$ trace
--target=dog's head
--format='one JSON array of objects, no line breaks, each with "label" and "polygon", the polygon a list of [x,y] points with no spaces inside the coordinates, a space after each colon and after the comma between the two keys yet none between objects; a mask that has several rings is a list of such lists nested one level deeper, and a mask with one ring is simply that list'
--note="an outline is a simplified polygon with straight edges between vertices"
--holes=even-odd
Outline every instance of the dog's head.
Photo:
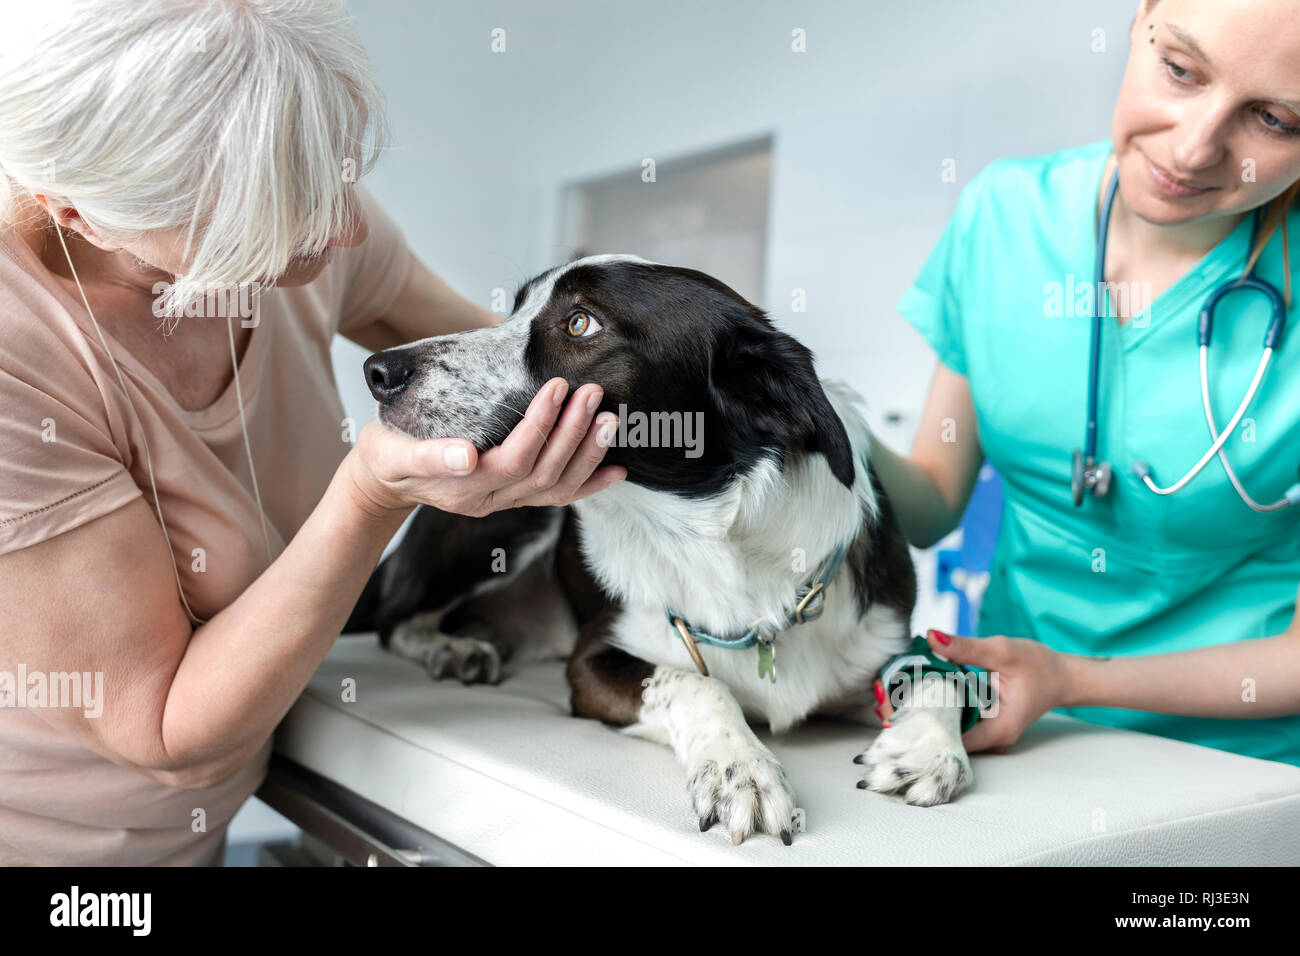
[{"label": "dog's head", "polygon": [[793,338],[775,329],[762,312],[718,280],[695,270],[656,264],[628,256],[597,256],[578,260],[536,276],[518,289],[512,314],[501,326],[430,338],[374,354],[365,363],[365,376],[384,423],[419,438],[462,437],[483,449],[499,444],[519,421],[538,389],[553,376],[566,378],[572,392],[588,381],[601,385],[604,393],[600,409],[620,416],[620,429],[602,463],[625,465],[629,481],[657,489],[697,495],[713,493],[762,458],[791,450],[823,453],[836,478],[850,488],[854,479],[853,454],[844,429],[815,374],[811,353]]}]

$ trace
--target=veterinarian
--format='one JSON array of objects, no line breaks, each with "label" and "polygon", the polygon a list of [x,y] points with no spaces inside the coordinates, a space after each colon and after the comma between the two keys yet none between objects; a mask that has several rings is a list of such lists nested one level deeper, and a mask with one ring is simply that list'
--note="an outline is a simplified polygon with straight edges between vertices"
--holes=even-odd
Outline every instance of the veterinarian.
[{"label": "veterinarian", "polygon": [[[176,3],[159,0],[50,1],[27,15],[9,10],[0,40],[0,588],[0,864],[220,864],[228,820],[265,777],[273,731],[332,645],[387,542],[417,503],[466,514],[572,501],[625,476],[622,467],[600,467],[615,416],[592,417],[601,389],[585,384],[562,411],[563,378],[546,383],[507,442],[480,455],[464,440],[417,442],[371,422],[353,439],[332,375],[329,342],[338,332],[372,350],[500,321],[455,293],[415,259],[392,220],[354,182],[386,141],[381,102],[355,31],[336,2]],[[221,309],[203,291],[241,284]]]},{"label": "veterinarian", "polygon": [[[977,638],[930,633],[931,648],[950,659],[998,672],[1001,711],[964,735],[967,749],[1006,748],[1046,710],[1300,766],[1300,624],[1295,616],[1300,564],[1300,506],[1294,501],[1300,456],[1300,330],[1293,307],[1300,255],[1295,248],[1300,187],[1300,0],[1144,0],[1132,25],[1127,66],[1113,115],[1110,140],[1041,157],[993,163],[964,188],[952,220],[898,308],[934,347],[939,359],[914,445],[906,459],[878,446],[877,467],[912,543],[928,547],[957,526],[986,457],[1002,476],[1005,504]],[[1261,364],[1265,329],[1289,309],[1293,326],[1278,344],[1250,406],[1222,447],[1232,477],[1216,455],[1175,493],[1167,492],[1214,446],[1198,384],[1198,321],[1208,295],[1247,271],[1279,290],[1276,310],[1260,290],[1237,290],[1218,301],[1207,357],[1209,399],[1217,430],[1226,429]],[[1095,461],[1111,469],[1088,476],[1073,451],[1085,447],[1094,300],[1102,306]],[[1093,281],[1099,230],[1115,171],[1119,174],[1104,245],[1104,295],[1076,296]]]}]

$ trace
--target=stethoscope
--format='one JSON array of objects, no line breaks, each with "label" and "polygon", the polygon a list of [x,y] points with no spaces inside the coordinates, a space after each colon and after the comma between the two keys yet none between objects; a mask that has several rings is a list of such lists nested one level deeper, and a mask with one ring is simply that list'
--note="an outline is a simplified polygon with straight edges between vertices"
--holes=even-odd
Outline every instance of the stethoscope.
[{"label": "stethoscope", "polygon": [[[1272,512],[1300,503],[1300,481],[1292,486],[1281,499],[1268,505],[1257,504],[1242,486],[1222,449],[1250,405],[1285,329],[1286,307],[1283,297],[1273,285],[1252,275],[1248,269],[1239,279],[1221,284],[1207,297],[1200,312],[1197,332],[1199,347],[1201,392],[1206,419],[1213,443],[1197,463],[1178,481],[1166,488],[1159,487],[1152,478],[1150,466],[1144,461],[1133,462],[1132,470],[1152,492],[1162,495],[1176,494],[1217,455],[1238,495],[1247,506],[1258,512]],[[1249,389],[1226,428],[1220,434],[1214,419],[1208,392],[1207,355],[1212,333],[1214,310],[1225,295],[1239,289],[1251,289],[1264,294],[1269,300],[1272,316],[1264,338],[1263,353]],[[1097,242],[1094,305],[1089,370],[1088,418],[1084,449],[1073,453],[1071,484],[1074,504],[1080,506],[1087,490],[1102,498],[1108,493],[1111,477],[1111,464],[1096,461],[1097,413],[1100,366],[1100,345],[1104,309],[1101,303],[1104,290],[1105,250],[1111,209],[1120,178],[1117,169],[1110,181],[1102,203]],[[1253,249],[1262,224],[1262,208],[1256,208],[1249,249]]]}]

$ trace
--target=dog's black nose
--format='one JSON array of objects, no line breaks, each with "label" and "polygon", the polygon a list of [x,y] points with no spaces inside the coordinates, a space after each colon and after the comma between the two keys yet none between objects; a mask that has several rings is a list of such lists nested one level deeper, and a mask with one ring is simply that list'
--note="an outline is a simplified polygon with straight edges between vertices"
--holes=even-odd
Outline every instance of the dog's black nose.
[{"label": "dog's black nose", "polygon": [[379,401],[386,404],[392,402],[404,388],[414,371],[414,364],[407,348],[395,348],[375,353],[366,360],[363,366],[367,384],[373,396]]}]

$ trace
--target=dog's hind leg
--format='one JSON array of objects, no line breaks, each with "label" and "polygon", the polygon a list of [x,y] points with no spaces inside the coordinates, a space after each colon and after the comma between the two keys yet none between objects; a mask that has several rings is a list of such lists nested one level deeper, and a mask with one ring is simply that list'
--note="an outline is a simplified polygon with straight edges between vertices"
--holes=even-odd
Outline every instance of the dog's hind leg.
[{"label": "dog's hind leg", "polygon": [[456,626],[456,633],[446,633],[442,628],[447,612],[435,611],[418,614],[398,624],[390,637],[389,649],[399,656],[424,664],[433,680],[453,675],[465,683],[499,683],[502,677],[502,665],[508,656],[495,639],[496,635],[487,623],[479,621],[468,621]]},{"label": "dog's hind leg", "polygon": [[378,591],[360,603],[371,617],[382,645],[400,656],[424,665],[434,679],[454,676],[466,683],[498,683],[503,677],[503,665],[522,648],[542,654],[566,652],[572,643],[572,626],[564,627],[565,606],[553,583],[553,548],[564,512],[559,508],[515,509],[475,520],[422,507],[397,550],[380,565],[366,591]]}]

